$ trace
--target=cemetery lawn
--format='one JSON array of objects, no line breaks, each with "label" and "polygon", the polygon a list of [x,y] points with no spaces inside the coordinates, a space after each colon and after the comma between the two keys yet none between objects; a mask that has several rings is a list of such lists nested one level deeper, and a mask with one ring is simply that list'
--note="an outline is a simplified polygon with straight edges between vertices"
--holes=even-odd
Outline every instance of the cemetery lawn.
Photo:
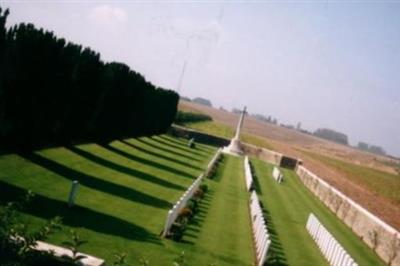
[{"label": "cemetery lawn", "polygon": [[360,265],[384,265],[382,261],[342,222],[305,187],[297,176],[294,171],[283,169],[284,180],[280,185],[275,181],[272,176],[273,165],[255,159],[251,160],[255,170],[255,180],[258,194],[266,212],[266,218],[272,238],[272,243],[271,250],[275,255],[275,259],[270,257],[268,259],[269,265],[328,265],[325,259],[315,243],[307,231],[305,227],[308,216],[310,212],[314,213],[320,221],[332,234],[353,258]]},{"label": "cemetery lawn", "polygon": [[333,158],[306,151],[300,150],[301,152],[314,159],[319,161],[332,168],[339,172],[344,173],[346,177],[366,187],[370,190],[388,199],[396,204],[400,204],[400,174],[398,175],[392,174],[367,167],[358,165]]},{"label": "cemetery lawn", "polygon": [[[0,156],[0,202],[15,200],[31,189],[36,195],[30,205],[22,213],[22,219],[33,227],[41,226],[46,220],[56,216],[63,216],[63,230],[51,236],[47,242],[58,244],[70,239],[69,229],[75,229],[88,243],[82,246],[80,251],[106,259],[108,265],[112,265],[115,253],[127,252],[127,261],[132,265],[136,265],[141,257],[150,261],[150,265],[172,265],[172,261],[183,251],[193,260],[203,262],[210,258],[204,254],[216,254],[217,261],[222,256],[230,256],[230,245],[236,245],[234,236],[219,236],[210,223],[228,232],[231,215],[238,219],[238,224],[245,229],[235,228],[231,233],[242,232],[246,235],[237,235],[238,239],[245,239],[249,237],[247,219],[238,217],[243,215],[243,202],[240,206],[241,213],[230,204],[224,205],[224,201],[232,198],[238,189],[234,187],[223,188],[218,182],[228,183],[230,178],[239,178],[233,171],[228,169],[220,181],[212,181],[210,198],[217,205],[211,207],[204,223],[209,224],[196,233],[199,239],[193,239],[193,243],[179,243],[159,238],[168,210],[190,185],[198,175],[202,173],[216,151],[214,147],[198,144],[194,150],[188,148],[186,140],[173,138],[169,136],[163,135],[150,138],[131,139],[111,142],[109,145],[91,144],[46,149],[26,154],[6,154]],[[67,208],[67,200],[72,180],[78,180],[80,184],[76,200],[76,207]],[[226,163],[235,168],[239,161],[229,158]],[[237,255],[238,260],[248,260],[248,255]],[[218,237],[207,240],[208,231]],[[214,215],[226,215],[227,219],[216,219]],[[227,195],[217,195],[220,189],[222,194],[226,188]],[[208,241],[197,246],[200,240]],[[244,253],[234,249],[233,253]],[[242,243],[236,247],[243,247]],[[218,244],[224,246],[219,249]]]},{"label": "cemetery lawn", "polygon": [[193,252],[188,258],[189,265],[216,265],[220,266],[237,265],[253,265],[254,260],[248,203],[249,197],[245,187],[243,163],[243,158],[223,154],[224,158],[220,164],[216,175],[214,178],[207,181],[210,190],[206,195],[200,205],[200,213],[196,215],[194,223],[190,225],[184,235],[184,242],[193,243],[191,250]]}]

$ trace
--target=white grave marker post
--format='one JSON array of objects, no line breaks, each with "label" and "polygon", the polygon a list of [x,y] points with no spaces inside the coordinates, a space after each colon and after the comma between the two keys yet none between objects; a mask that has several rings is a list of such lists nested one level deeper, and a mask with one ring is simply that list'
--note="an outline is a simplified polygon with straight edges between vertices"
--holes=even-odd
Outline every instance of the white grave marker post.
[{"label": "white grave marker post", "polygon": [[78,190],[79,184],[79,182],[75,180],[75,181],[72,182],[72,184],[69,196],[68,202],[68,206],[71,207],[74,205],[76,196]]}]

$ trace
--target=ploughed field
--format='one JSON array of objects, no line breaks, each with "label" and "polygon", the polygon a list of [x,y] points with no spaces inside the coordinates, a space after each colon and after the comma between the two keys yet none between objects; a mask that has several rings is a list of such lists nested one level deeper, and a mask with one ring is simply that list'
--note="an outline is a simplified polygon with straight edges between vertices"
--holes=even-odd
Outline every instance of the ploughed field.
[{"label": "ploughed field", "polygon": [[[187,141],[163,135],[150,138],[129,139],[112,142],[108,145],[90,144],[41,150],[33,153],[0,155],[0,200],[3,202],[17,199],[30,190],[37,194],[22,214],[24,220],[34,228],[55,216],[63,216],[63,230],[52,235],[47,241],[59,245],[70,238],[70,229],[76,229],[80,236],[89,242],[82,246],[79,251],[105,259],[109,265],[113,263],[115,253],[127,253],[127,260],[130,265],[137,265],[140,259],[148,260],[151,265],[172,265],[173,260],[184,252],[186,261],[191,265],[208,265],[215,262],[219,265],[250,265],[253,260],[247,203],[245,195],[241,164],[238,158],[226,158],[214,180],[208,180],[209,191],[200,206],[200,213],[186,231],[182,243],[159,237],[168,211],[190,185],[204,170],[217,148],[199,144],[193,149],[187,148]],[[73,179],[80,183],[76,199],[76,205],[70,209],[66,206]]]}]

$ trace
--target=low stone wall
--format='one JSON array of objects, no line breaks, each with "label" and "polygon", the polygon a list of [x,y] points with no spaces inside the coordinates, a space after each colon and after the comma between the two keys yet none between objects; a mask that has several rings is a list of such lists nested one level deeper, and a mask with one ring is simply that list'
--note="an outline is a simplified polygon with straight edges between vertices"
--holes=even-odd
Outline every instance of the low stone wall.
[{"label": "low stone wall", "polygon": [[324,181],[306,168],[300,165],[297,165],[296,172],[305,186],[312,192],[333,212],[348,226],[352,229],[354,233],[358,236],[385,261],[389,265],[395,266],[400,266],[400,236],[399,232],[372,214],[339,191]]},{"label": "low stone wall", "polygon": [[243,147],[245,154],[252,156],[253,156],[259,159],[279,166],[281,162],[283,155],[280,153],[253,145],[247,143],[243,143]]},{"label": "low stone wall", "polygon": [[[263,148],[250,144],[242,142],[242,146],[245,154],[252,156],[264,161],[286,168],[295,169],[300,160],[293,158],[289,157],[277,152]],[[187,128],[180,126],[176,125],[172,125],[168,133],[174,136],[189,139],[194,138],[195,142],[222,147],[230,145],[230,140],[225,138],[219,137]]]},{"label": "low stone wall", "polygon": [[230,144],[230,140],[201,132],[200,132],[190,129],[176,125],[172,125],[168,133],[172,135],[172,136],[184,138],[189,139],[194,138],[196,142],[215,146],[220,147],[228,146]]}]

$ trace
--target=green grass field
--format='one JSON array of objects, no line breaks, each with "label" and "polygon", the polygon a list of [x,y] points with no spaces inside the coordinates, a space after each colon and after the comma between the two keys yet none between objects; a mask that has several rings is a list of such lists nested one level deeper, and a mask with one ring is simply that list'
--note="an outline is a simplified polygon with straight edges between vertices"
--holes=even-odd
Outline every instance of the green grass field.
[{"label": "green grass field", "polygon": [[384,265],[382,261],[343,223],[320,202],[301,182],[293,171],[284,169],[283,172],[285,177],[283,183],[279,184],[271,177],[273,166],[260,160],[252,159],[251,161],[255,170],[257,192],[261,200],[266,211],[265,215],[272,240],[271,250],[275,256],[270,257],[268,261],[270,265],[327,265],[327,263],[317,247],[317,246],[305,228],[307,219],[310,212],[314,213],[322,223],[355,260],[360,265]]},{"label": "green grass field", "polygon": [[208,265],[212,264],[219,265],[252,265],[254,260],[253,253],[249,214],[248,203],[248,196],[245,188],[243,164],[242,158],[224,155],[225,158],[220,166],[214,179],[207,181],[210,191],[200,205],[200,214],[196,216],[194,223],[190,225],[184,236],[184,242],[192,243],[193,247],[189,250],[193,251],[189,257],[192,262],[190,265]]},{"label": "green grass field", "polygon": [[[254,260],[248,205],[249,195],[245,188],[243,158],[225,155],[214,179],[206,181],[209,191],[200,204],[200,211],[187,229],[181,242],[159,238],[168,210],[198,175],[202,173],[217,148],[199,144],[195,150],[189,149],[185,140],[163,135],[150,138],[131,139],[112,142],[108,145],[92,144],[47,149],[27,154],[12,154],[0,156],[0,202],[14,200],[25,194],[28,189],[37,194],[30,206],[22,214],[22,218],[33,228],[58,215],[63,217],[64,229],[49,238],[49,242],[59,244],[69,238],[69,229],[75,228],[82,238],[89,241],[80,251],[106,259],[112,265],[114,253],[126,252],[129,265],[137,265],[139,259],[144,258],[152,265],[172,265],[172,261],[184,252],[187,265],[252,265]],[[273,242],[271,249],[274,255],[268,259],[269,265],[327,265],[305,228],[308,213],[313,212],[360,265],[383,265],[366,245],[361,241],[303,186],[293,171],[284,170],[285,180],[280,186],[271,176],[272,165],[253,159],[259,196],[267,210],[266,216]],[[80,181],[76,205],[72,209],[66,206],[72,180]]]},{"label": "green grass field", "polygon": [[400,174],[396,175],[374,169],[367,167],[354,164],[340,160],[306,151],[300,150],[301,152],[310,157],[321,162],[337,171],[344,173],[346,177],[356,182],[357,183],[367,187],[370,190],[390,200],[396,204],[400,204]]},{"label": "green grass field", "polygon": [[[166,136],[157,137],[115,141],[108,145],[89,144],[70,147],[52,148],[28,154],[13,154],[0,156],[0,201],[14,200],[23,195],[27,189],[32,190],[36,195],[33,201],[23,214],[23,219],[34,228],[46,220],[58,215],[63,217],[64,229],[49,238],[49,242],[59,244],[69,238],[69,229],[75,228],[88,243],[82,247],[81,251],[107,260],[108,264],[112,264],[114,254],[124,252],[128,254],[127,259],[130,265],[137,265],[140,258],[145,258],[153,265],[172,265],[172,261],[184,250],[188,265],[208,265],[214,262],[218,265],[249,265],[253,261],[247,204],[242,175],[241,161],[237,158],[227,157],[222,164],[215,180],[207,180],[210,190],[201,204],[201,212],[185,234],[182,243],[159,238],[168,210],[199,174],[203,171],[217,149],[199,143],[195,151],[187,148],[187,141]],[[71,209],[65,206],[73,179],[80,182],[76,205]]]}]

